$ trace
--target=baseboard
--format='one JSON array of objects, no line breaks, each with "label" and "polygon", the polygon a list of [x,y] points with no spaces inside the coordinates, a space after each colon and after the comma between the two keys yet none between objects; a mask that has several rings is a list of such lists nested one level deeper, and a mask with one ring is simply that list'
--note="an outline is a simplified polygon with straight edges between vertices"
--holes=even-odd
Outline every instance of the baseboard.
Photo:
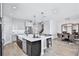
[{"label": "baseboard", "polygon": [[7,45],[8,44],[14,42],[12,41],[6,41],[8,42],[4,42],[3,46]]}]

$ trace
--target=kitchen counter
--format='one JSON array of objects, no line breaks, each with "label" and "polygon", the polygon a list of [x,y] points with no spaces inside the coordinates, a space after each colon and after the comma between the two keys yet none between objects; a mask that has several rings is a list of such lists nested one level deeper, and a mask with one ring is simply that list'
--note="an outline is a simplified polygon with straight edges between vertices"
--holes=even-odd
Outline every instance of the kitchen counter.
[{"label": "kitchen counter", "polygon": [[37,38],[33,38],[33,35],[28,35],[28,36],[24,34],[20,35],[17,36],[22,40],[23,37],[24,39],[29,41],[32,42],[36,41],[41,40],[41,37]]},{"label": "kitchen counter", "polygon": [[[17,34],[18,37],[21,41],[26,40],[30,42],[34,42],[41,41],[41,55],[44,55],[44,49],[48,48],[47,47],[46,39],[48,38],[52,38],[52,36],[41,36],[37,38],[33,38],[33,36],[34,35],[30,34],[28,36],[24,34]],[[26,45],[26,47],[27,47],[27,46]]]},{"label": "kitchen counter", "polygon": [[53,36],[41,36],[37,38],[33,38],[33,35],[29,34],[28,36],[24,34],[19,34],[18,36],[20,39],[23,38],[27,40],[32,42],[40,40],[44,40],[44,39],[52,37]]},{"label": "kitchen counter", "polygon": [[[47,41],[46,43],[47,39],[48,38],[52,38],[54,36],[46,35],[41,35],[41,36],[37,38],[33,38],[33,36],[34,35],[30,34],[27,36],[28,35],[24,34],[24,30],[13,30],[13,39],[17,38],[15,37],[18,36],[18,39],[21,39],[18,41],[22,41],[24,43],[19,42],[23,45],[23,49],[26,50],[27,46],[27,44],[26,40],[30,42],[34,42],[41,41],[41,55],[44,55],[44,50],[47,49]],[[26,51],[25,50],[25,52],[26,52]]]}]

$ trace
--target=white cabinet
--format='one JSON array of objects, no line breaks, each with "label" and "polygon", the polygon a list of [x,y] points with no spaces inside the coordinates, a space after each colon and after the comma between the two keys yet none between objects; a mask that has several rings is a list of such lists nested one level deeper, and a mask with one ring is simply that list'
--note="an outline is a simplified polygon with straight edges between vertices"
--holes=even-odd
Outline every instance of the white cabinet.
[{"label": "white cabinet", "polygon": [[26,47],[27,49],[26,41],[27,40],[23,39],[22,46],[24,52],[27,53]]}]

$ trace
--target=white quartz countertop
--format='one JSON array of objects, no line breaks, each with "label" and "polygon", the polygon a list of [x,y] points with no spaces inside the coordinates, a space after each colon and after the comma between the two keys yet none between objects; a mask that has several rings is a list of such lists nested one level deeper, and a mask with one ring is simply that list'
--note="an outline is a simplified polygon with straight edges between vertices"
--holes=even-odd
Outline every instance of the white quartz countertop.
[{"label": "white quartz countertop", "polygon": [[42,39],[40,38],[34,38],[30,35],[28,36],[24,34],[25,35],[18,35],[18,36],[20,39],[24,39],[32,42],[37,41]]},{"label": "white quartz countertop", "polygon": [[24,39],[32,42],[42,40],[44,40],[51,37],[53,36],[45,36],[43,35],[38,38],[33,38],[33,34],[29,34],[28,37],[25,33],[24,35],[24,30],[13,30],[13,34],[18,36],[19,39],[22,40]]},{"label": "white quartz countertop", "polygon": [[33,42],[36,41],[43,40],[47,38],[50,38],[52,36],[41,36],[38,38],[33,38],[33,35],[29,34],[28,36],[24,34],[20,34],[22,35],[18,34],[18,36],[20,39],[21,40],[25,39],[26,40]]}]

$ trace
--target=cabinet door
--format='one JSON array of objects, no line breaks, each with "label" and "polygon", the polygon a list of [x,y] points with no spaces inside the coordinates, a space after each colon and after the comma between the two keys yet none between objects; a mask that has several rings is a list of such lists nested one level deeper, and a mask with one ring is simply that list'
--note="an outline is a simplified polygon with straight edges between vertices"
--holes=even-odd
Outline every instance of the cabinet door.
[{"label": "cabinet door", "polygon": [[22,46],[24,54],[25,53],[27,53],[27,49],[26,51],[27,48],[26,39],[23,39]]},{"label": "cabinet door", "polygon": [[27,42],[27,55],[32,56],[40,56],[41,52],[41,41],[32,42],[28,41]]},{"label": "cabinet door", "polygon": [[32,51],[31,49],[32,49],[30,44],[27,44],[27,55],[32,56],[32,52],[31,54]]},{"label": "cabinet door", "polygon": [[21,49],[22,49],[22,41],[20,40],[18,40],[18,44]]},{"label": "cabinet door", "polygon": [[41,41],[36,41],[38,42],[33,42],[32,45],[32,53],[31,51],[32,55],[33,56],[40,56],[41,52]]},{"label": "cabinet door", "polygon": [[22,42],[19,38],[18,40],[18,35],[17,38],[17,44],[22,50]]}]

